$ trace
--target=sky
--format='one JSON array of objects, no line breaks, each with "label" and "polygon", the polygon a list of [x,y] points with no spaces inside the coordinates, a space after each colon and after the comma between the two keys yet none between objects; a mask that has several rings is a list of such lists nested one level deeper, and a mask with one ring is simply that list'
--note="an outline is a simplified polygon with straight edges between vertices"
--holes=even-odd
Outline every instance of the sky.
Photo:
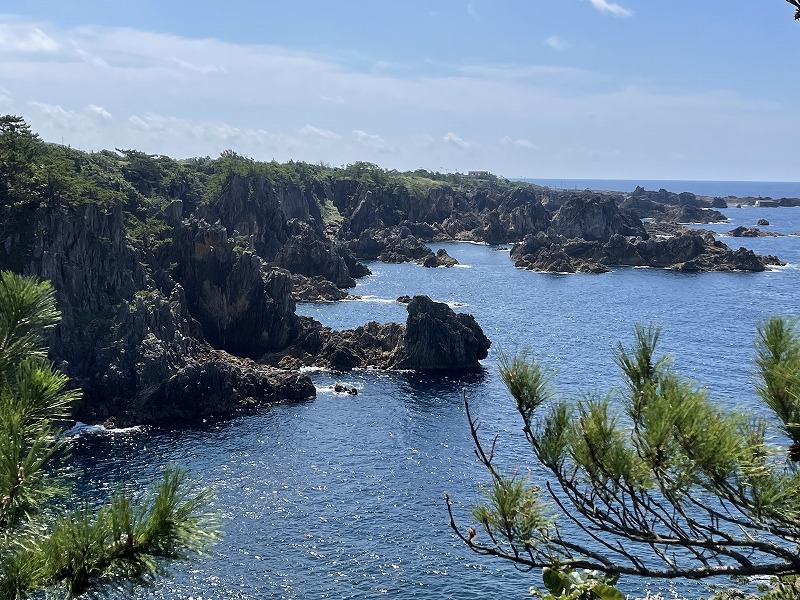
[{"label": "sky", "polygon": [[228,149],[259,160],[296,160],[340,166],[366,160],[387,169],[443,171],[485,170],[509,178],[677,179],[800,181],[800,65],[800,23],[785,0],[411,0],[398,1],[140,0],[129,2],[98,0],[0,0],[0,114],[20,114],[43,139],[90,151],[120,148],[176,157],[215,156]]}]

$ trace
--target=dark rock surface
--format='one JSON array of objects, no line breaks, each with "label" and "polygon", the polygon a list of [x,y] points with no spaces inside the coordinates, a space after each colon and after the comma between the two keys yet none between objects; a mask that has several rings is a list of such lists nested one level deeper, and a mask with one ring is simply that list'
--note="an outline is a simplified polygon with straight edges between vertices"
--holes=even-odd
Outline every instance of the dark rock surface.
[{"label": "dark rock surface", "polygon": [[779,264],[774,257],[761,257],[750,251],[733,251],[723,243],[715,240],[712,233],[697,230],[681,229],[674,235],[643,238],[614,235],[605,241],[566,240],[558,236],[542,234],[527,237],[512,248],[511,257],[517,267],[533,270],[570,273],[579,272],[603,273],[611,266],[642,266],[704,271],[730,271],[734,270],[763,271],[771,265]]},{"label": "dark rock surface", "polygon": [[581,239],[589,241],[598,241],[607,240],[614,235],[630,236],[647,238],[647,234],[640,220],[628,211],[620,208],[618,204],[610,198],[596,196],[587,199],[576,197],[571,199],[558,210],[551,221],[550,227],[552,232],[567,239]]},{"label": "dark rock surface", "polygon": [[779,237],[781,234],[774,232],[763,231],[755,227],[750,227],[740,226],[727,232],[726,235],[734,237]]},{"label": "dark rock surface", "polygon": [[638,185],[635,190],[622,200],[622,205],[632,211],[639,218],[650,218],[660,221],[676,223],[708,223],[721,222],[728,219],[714,208],[727,208],[727,203],[721,198],[708,199],[688,192],[676,193],[661,189],[657,191],[649,191]]},{"label": "dark rock surface", "polygon": [[[128,243],[120,208],[109,211],[93,203],[67,207],[40,209],[24,272],[52,281],[63,320],[50,336],[50,358],[83,390],[83,397],[74,410],[75,417],[88,422],[101,422],[111,417],[120,425],[224,414],[259,402],[313,396],[315,392],[309,378],[297,373],[285,373],[237,358],[211,347],[205,340],[203,324],[191,315],[185,287],[163,272],[152,272],[145,267],[147,257]],[[193,259],[209,260],[208,240],[219,232],[196,225],[181,232],[194,250]],[[277,289],[253,258],[243,257],[229,281],[236,283],[247,273],[255,277],[262,293]],[[211,280],[205,276],[184,280],[201,287]],[[212,291],[207,301],[224,297],[221,291]],[[183,246],[177,242],[169,251],[182,252]],[[198,292],[197,303],[205,296]]]},{"label": "dark rock surface", "polygon": [[421,261],[422,266],[430,268],[443,267],[452,267],[457,265],[460,263],[448,254],[445,249],[439,249],[436,254],[427,257]]},{"label": "dark rock surface", "polygon": [[263,177],[247,177],[234,175],[228,178],[218,195],[201,212],[208,222],[220,222],[230,238],[239,237],[246,239],[250,248],[264,260],[274,265],[308,277],[322,276],[340,287],[354,287],[354,278],[368,274],[368,269],[356,261],[352,254],[333,243],[320,229],[322,222],[318,199],[310,189],[283,182],[277,183]]},{"label": "dark rock surface", "polygon": [[262,360],[274,364],[316,365],[344,372],[356,368],[407,369],[422,371],[469,371],[481,368],[479,361],[486,358],[490,342],[472,315],[454,312],[447,304],[436,302],[425,296],[414,296],[407,304],[408,316],[406,324],[370,322],[355,329],[338,331],[325,327],[310,319],[305,319],[303,333],[297,344],[282,353],[265,356]]},{"label": "dark rock surface", "polygon": [[221,225],[211,226],[201,220],[188,222],[175,230],[167,255],[167,262],[176,264],[172,277],[185,288],[190,313],[201,323],[205,338],[215,347],[239,356],[255,358],[266,352],[277,351],[289,345],[299,334],[299,322],[291,293],[292,283],[289,271],[270,267],[252,251],[240,248],[228,239],[226,231]]},{"label": "dark rock surface", "polygon": [[435,302],[426,296],[414,296],[408,306],[408,316],[405,335],[405,356],[398,365],[402,368],[424,371],[463,370],[474,370],[480,368],[479,360],[486,358],[491,343],[471,314],[456,313],[444,303]]},{"label": "dark rock surface", "polygon": [[[520,243],[513,246],[511,252],[511,259],[515,261],[515,266],[531,270],[546,272],[567,273],[585,272],[590,273],[600,273],[609,271],[607,267],[587,257],[582,259],[578,254],[588,256],[587,248],[578,249],[576,245],[583,244],[591,248],[597,247],[597,243],[567,240],[554,234],[546,234],[541,232],[535,235],[529,235]],[[570,255],[569,250],[575,252],[574,256]]]},{"label": "dark rock surface", "polygon": [[399,263],[420,260],[433,255],[432,250],[423,242],[412,233],[408,227],[402,226],[397,228],[371,229],[363,231],[356,240],[352,241],[347,247],[360,259],[369,259],[392,263]]},{"label": "dark rock surface", "polygon": [[292,296],[296,301],[303,302],[330,302],[342,300],[351,297],[348,293],[337,286],[329,280],[321,276],[311,277],[296,274],[291,276],[292,284]]}]

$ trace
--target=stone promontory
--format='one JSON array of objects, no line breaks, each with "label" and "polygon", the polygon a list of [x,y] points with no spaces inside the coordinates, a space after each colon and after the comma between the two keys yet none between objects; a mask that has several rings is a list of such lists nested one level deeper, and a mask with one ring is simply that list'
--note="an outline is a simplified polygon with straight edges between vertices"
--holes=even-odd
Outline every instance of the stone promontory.
[{"label": "stone promontory", "polygon": [[447,304],[434,301],[422,294],[411,298],[407,305],[408,316],[405,324],[370,322],[354,329],[340,331],[325,327],[311,319],[304,319],[304,331],[297,343],[281,352],[262,357],[262,361],[284,367],[315,366],[345,371],[357,368],[399,369],[427,372],[454,371],[472,371],[481,369],[480,360],[486,358],[491,343],[472,315],[454,312]]}]

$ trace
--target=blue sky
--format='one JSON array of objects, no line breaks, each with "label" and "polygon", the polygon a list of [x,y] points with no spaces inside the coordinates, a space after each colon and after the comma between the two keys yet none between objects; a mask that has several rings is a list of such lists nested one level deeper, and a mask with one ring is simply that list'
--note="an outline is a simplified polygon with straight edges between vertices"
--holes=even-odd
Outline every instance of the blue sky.
[{"label": "blue sky", "polygon": [[216,156],[227,148],[261,160],[300,160],[340,165],[366,160],[387,168],[456,171],[484,168],[506,177],[763,180],[798,181],[800,22],[793,21],[793,8],[784,0],[507,0],[299,1],[174,1],[0,0],[0,113],[21,114],[43,138],[87,150],[130,148],[177,157]]}]

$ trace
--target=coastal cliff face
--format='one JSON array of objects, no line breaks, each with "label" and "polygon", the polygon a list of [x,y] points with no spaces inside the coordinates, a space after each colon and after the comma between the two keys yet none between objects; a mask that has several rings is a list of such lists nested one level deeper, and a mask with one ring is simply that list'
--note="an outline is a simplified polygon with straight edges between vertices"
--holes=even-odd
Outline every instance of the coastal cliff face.
[{"label": "coastal cliff face", "polygon": [[[514,244],[511,255],[517,266],[535,270],[602,273],[614,265],[650,266],[686,270],[763,270],[778,261],[746,250],[732,251],[708,233],[688,230],[673,222],[673,210],[706,212],[708,202],[692,195],[637,191],[631,195],[556,191],[490,177],[484,180],[426,172],[396,173],[363,162],[340,169],[296,163],[260,163],[227,152],[218,159],[174,160],[131,151],[88,154],[38,142],[38,162],[15,190],[6,190],[0,204],[0,267],[52,280],[64,318],[51,336],[51,358],[85,391],[75,417],[91,422],[113,417],[121,424],[224,414],[261,402],[314,396],[314,386],[297,368],[311,364],[344,371],[363,366],[437,371],[477,369],[490,343],[473,319],[423,297],[411,300],[407,324],[367,324],[352,331],[336,332],[295,314],[295,300],[340,300],[368,270],[359,260],[416,261],[426,266],[452,266],[456,261],[442,252],[435,254],[427,244],[445,239]],[[646,229],[639,216],[646,209],[651,216]]]},{"label": "coastal cliff face", "polygon": [[236,245],[228,239],[226,230],[219,225],[212,226],[202,220],[188,222],[176,228],[163,264],[174,265],[169,276],[182,286],[186,293],[189,312],[200,322],[205,339],[213,346],[239,356],[255,358],[266,352],[282,350],[298,336],[299,321],[295,313],[295,303],[291,295],[292,282],[289,271],[270,266],[254,252]]},{"label": "coastal cliff face", "polygon": [[[184,286],[160,271],[148,268],[146,252],[134,247],[126,237],[122,211],[118,207],[109,211],[93,203],[74,206],[40,207],[34,213],[36,223],[23,273],[52,281],[63,320],[50,336],[51,355],[58,365],[83,391],[83,398],[75,408],[75,417],[92,423],[113,417],[118,425],[228,413],[260,401],[313,396],[315,391],[309,379],[294,373],[282,373],[236,357],[206,342],[204,331],[217,332],[201,320],[207,315],[200,311],[196,320],[189,309],[205,300],[202,291],[189,302]],[[279,303],[269,296],[269,277],[265,275],[257,305],[268,299],[283,307],[283,314],[273,313],[268,321],[286,327],[285,317],[294,306],[287,285],[271,288]],[[203,275],[201,290],[210,290],[209,279]],[[236,281],[237,265],[229,265],[232,281]],[[215,314],[215,323],[226,318],[224,310]],[[187,276],[183,282],[191,286],[198,281]],[[215,255],[221,256],[223,247],[217,243]],[[258,333],[262,338],[269,329],[265,327]],[[178,242],[171,251],[180,251]],[[213,278],[214,269],[205,272]],[[192,227],[182,231],[191,235]]]}]

